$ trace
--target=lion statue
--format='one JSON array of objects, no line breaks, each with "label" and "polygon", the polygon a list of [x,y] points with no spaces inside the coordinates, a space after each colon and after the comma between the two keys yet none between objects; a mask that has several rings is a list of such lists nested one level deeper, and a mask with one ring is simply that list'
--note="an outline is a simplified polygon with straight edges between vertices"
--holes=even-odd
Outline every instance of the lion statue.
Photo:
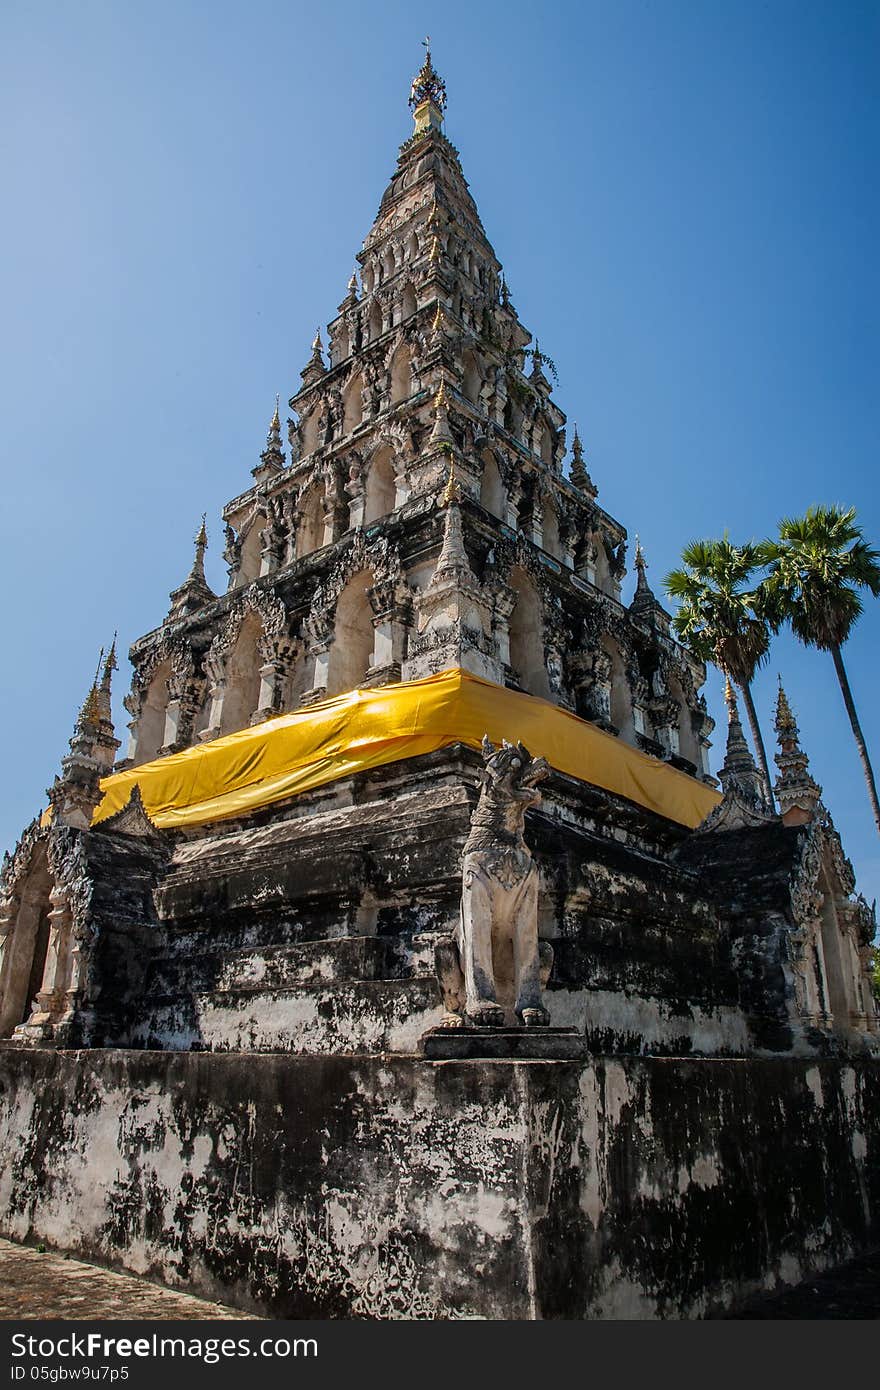
[{"label": "lion statue", "polygon": [[521,742],[505,742],[496,750],[486,734],[482,740],[483,766],[481,791],[464,848],[460,918],[454,936],[436,947],[436,966],[446,1012],[441,1027],[500,1026],[517,1019],[526,1027],[547,1026],[550,1017],[542,1002],[542,990],[552,967],[553,952],[548,943],[539,943],[537,929],[538,870],[523,837],[525,811],[542,799],[536,785],[551,771],[544,758],[533,758]]}]

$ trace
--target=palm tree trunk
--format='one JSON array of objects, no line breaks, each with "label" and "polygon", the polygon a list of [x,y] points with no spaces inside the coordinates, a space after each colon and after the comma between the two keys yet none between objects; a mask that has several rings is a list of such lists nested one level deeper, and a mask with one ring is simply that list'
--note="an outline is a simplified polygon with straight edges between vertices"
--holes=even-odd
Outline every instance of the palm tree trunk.
[{"label": "palm tree trunk", "polygon": [[880,834],[880,806],[873,772],[842,657],[840,647],[835,644],[830,649],[856,744],[862,764],[876,826]]},{"label": "palm tree trunk", "polygon": [[754,746],[756,751],[765,789],[765,795],[768,805],[773,809],[775,804],[764,742],[758,721],[751,690],[750,683],[744,682],[740,687],[742,693]]}]

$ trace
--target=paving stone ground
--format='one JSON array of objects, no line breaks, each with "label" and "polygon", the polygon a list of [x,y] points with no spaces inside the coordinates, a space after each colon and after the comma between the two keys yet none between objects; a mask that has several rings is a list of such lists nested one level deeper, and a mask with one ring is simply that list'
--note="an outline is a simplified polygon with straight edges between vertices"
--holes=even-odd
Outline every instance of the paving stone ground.
[{"label": "paving stone ground", "polygon": [[160,1286],[135,1276],[108,1270],[51,1252],[41,1253],[37,1250],[0,1239],[0,1319],[55,1318],[73,1320],[106,1319],[192,1320],[245,1319],[252,1315]]}]

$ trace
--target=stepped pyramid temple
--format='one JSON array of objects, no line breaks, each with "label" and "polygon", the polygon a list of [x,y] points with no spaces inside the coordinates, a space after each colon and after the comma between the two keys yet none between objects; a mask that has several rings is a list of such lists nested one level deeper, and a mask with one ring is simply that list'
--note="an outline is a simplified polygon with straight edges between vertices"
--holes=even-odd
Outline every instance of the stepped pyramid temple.
[{"label": "stepped pyramid temple", "polygon": [[[429,54],[412,87],[413,125],[327,334],[318,331],[289,401],[286,439],[278,406],[245,488],[224,508],[227,591],[216,595],[205,580],[203,523],[191,567],[159,625],[131,646],[130,739],[122,759],[109,704],[115,647],[99,668],[44,810],[5,859],[0,896],[0,1232],[120,1265],[245,1308],[291,1317],[506,1318],[699,1317],[844,1259],[880,1232],[880,1031],[870,982],[874,912],[861,897],[780,687],[775,797],[755,769],[730,686],[721,783],[712,776],[703,666],[674,639],[639,546],[602,506],[595,465],[553,397],[554,368],[521,321],[443,123],[447,95]],[[631,603],[621,597],[629,553],[637,581]]]}]

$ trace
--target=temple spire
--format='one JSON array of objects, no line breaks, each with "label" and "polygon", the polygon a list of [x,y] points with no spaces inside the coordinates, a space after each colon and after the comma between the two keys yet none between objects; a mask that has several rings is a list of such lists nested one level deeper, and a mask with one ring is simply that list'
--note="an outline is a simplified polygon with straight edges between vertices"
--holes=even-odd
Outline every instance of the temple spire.
[{"label": "temple spire", "polygon": [[67,755],[62,759],[61,772],[47,792],[56,823],[70,825],[83,829],[89,826],[93,811],[102,798],[100,782],[112,769],[119,741],[115,736],[110,707],[110,685],[115,664],[115,638],[108,654],[101,650],[94,678],[77,716]]},{"label": "temple spire", "polygon": [[637,576],[636,593],[654,598],[646,576],[647,563],[644,551],[639,536],[636,534],[634,562]]},{"label": "temple spire", "polygon": [[746,795],[748,799],[760,805],[764,805],[764,792],[763,783],[744,735],[740,719],[736,696],[730,677],[725,675],[725,699],[728,715],[728,730],[725,760],[718,774],[726,796],[729,790],[735,790]]},{"label": "temple spire", "polygon": [[597,490],[585,466],[583,455],[583,445],[576,425],[572,443],[572,452],[573,458],[570,470],[570,477],[572,484],[592,498],[597,495]]},{"label": "temple spire", "polygon": [[775,727],[781,751],[774,756],[780,774],[775,783],[775,789],[783,821],[787,825],[802,825],[812,821],[823,790],[808,771],[809,759],[799,745],[799,730],[780,678],[775,714]]},{"label": "temple spire", "polygon": [[430,37],[422,41],[426,51],[425,61],[412,83],[409,102],[414,118],[414,135],[425,134],[429,129],[441,130],[447,98],[445,83],[433,67],[430,46]]},{"label": "temple spire", "polygon": [[183,616],[200,608],[216,597],[207,583],[204,568],[204,556],[208,543],[206,524],[206,513],[203,512],[200,525],[194,540],[195,551],[192,565],[188,575],[182,584],[170,594],[171,601],[170,616],[175,618]]},{"label": "temple spire", "polygon": [[745,738],[740,720],[735,691],[729,677],[725,673],[725,699],[728,715],[728,731],[725,758],[718,775],[723,789],[723,799],[709,814],[697,829],[700,833],[726,831],[768,825],[777,819],[772,809],[766,802],[763,782]]},{"label": "temple spire", "polygon": [[111,696],[112,674],[117,668],[116,651],[117,633],[114,632],[111,646],[105,657],[102,651],[103,667],[100,684],[97,690],[97,705],[99,720],[110,724],[110,731],[112,735],[112,715]]},{"label": "temple spire", "polygon": [[312,345],[312,353],[301,375],[304,385],[310,385],[325,375],[327,369],[323,357],[323,345],[319,326],[316,332]]},{"label": "temple spire", "polygon": [[464,545],[460,509],[461,489],[455,475],[454,458],[450,456],[448,476],[441,503],[445,511],[443,542],[431,582],[435,586],[445,580],[454,579],[476,582]]},{"label": "temple spire", "polygon": [[285,458],[282,441],[279,410],[280,404],[280,397],[276,395],[275,411],[270,423],[267,435],[266,445],[260,456],[261,460],[261,467],[255,473],[265,468],[274,472],[281,470],[285,465]]}]

